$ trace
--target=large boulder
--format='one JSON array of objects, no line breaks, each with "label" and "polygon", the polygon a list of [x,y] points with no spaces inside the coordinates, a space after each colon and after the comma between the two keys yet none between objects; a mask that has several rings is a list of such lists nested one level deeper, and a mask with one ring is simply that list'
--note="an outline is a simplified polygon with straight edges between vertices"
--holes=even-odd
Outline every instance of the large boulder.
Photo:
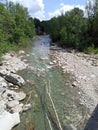
[{"label": "large boulder", "polygon": [[11,114],[10,113],[5,111],[6,112],[3,112],[0,116],[0,130],[10,130],[16,125],[20,123],[20,118],[19,113],[15,113]]},{"label": "large boulder", "polygon": [[25,84],[25,80],[20,76],[16,74],[12,73],[8,74],[10,75],[6,75],[4,76],[5,80],[15,85],[21,86]]},{"label": "large boulder", "polygon": [[20,76],[5,69],[1,70],[0,71],[0,76],[4,78],[6,78],[4,79],[10,83],[14,84],[15,85],[21,86],[25,84],[25,83],[24,79]]}]

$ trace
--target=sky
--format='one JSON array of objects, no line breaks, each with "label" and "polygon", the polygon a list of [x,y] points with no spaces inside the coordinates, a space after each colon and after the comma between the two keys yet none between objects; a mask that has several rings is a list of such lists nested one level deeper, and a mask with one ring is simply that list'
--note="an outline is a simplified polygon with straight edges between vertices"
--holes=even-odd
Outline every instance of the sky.
[{"label": "sky", "polygon": [[87,0],[7,0],[10,1],[17,2],[21,4],[25,7],[27,7],[29,12],[30,16],[35,17],[41,20],[41,21],[44,20],[48,20],[55,16],[56,17],[62,13],[66,13],[65,12],[70,10],[74,8],[74,7],[78,7],[83,10],[85,10],[85,5],[86,7]]}]

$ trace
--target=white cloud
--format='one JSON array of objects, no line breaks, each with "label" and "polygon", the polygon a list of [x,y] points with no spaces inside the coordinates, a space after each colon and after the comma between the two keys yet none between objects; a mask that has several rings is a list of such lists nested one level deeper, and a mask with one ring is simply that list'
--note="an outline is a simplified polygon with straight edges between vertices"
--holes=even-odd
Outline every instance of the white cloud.
[{"label": "white cloud", "polygon": [[66,5],[63,3],[61,3],[60,6],[61,7],[53,12],[50,12],[48,13],[49,17],[49,19],[53,17],[55,17],[59,16],[63,13],[64,15],[64,13],[73,9],[75,8],[73,7],[77,7],[83,10],[84,12],[85,10],[85,6],[75,5]]},{"label": "white cloud", "polygon": [[33,17],[39,18],[41,20],[45,18],[44,13],[44,7],[43,0],[7,0],[9,1],[13,1],[14,3],[17,2],[23,5],[23,6],[28,8],[29,14]]}]

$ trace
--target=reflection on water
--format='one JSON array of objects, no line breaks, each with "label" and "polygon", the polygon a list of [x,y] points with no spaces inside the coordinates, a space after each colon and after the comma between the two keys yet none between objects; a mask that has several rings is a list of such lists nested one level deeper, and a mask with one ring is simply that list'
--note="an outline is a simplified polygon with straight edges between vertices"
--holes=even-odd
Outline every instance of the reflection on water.
[{"label": "reflection on water", "polygon": [[27,54],[29,54],[29,57],[27,57],[28,61],[30,65],[28,69],[19,72],[24,78],[24,79],[30,81],[22,88],[20,89],[24,90],[27,94],[27,98],[26,101],[28,98],[30,93],[32,93],[30,100],[31,105],[32,103],[32,108],[30,111],[21,114],[21,122],[18,126],[13,129],[16,130],[61,130],[59,127],[57,117],[56,117],[54,109],[50,99],[47,93],[47,89],[50,93],[57,113],[63,130],[82,130],[86,122],[86,118],[83,117],[86,115],[86,108],[82,105],[79,104],[79,99],[78,90],[75,88],[71,88],[71,84],[72,80],[69,74],[64,75],[62,72],[59,68],[55,67],[52,68],[49,64],[52,59],[49,55],[50,44],[51,40],[50,40],[49,36],[39,36],[41,37],[37,37],[33,40],[33,44],[29,46],[26,50]]}]

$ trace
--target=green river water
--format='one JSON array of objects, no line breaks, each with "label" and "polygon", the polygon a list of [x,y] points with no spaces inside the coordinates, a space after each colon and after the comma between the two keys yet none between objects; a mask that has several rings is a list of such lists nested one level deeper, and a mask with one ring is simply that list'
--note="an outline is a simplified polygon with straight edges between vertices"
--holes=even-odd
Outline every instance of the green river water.
[{"label": "green river water", "polygon": [[[50,44],[51,40],[50,40],[49,36],[40,36],[36,38],[32,41],[32,45],[28,46],[25,50],[27,55],[27,60],[30,66],[26,69],[18,73],[27,81],[26,85],[21,88],[27,95],[27,97],[24,103],[28,100],[28,101],[32,106],[31,110],[27,111],[28,112],[21,113],[21,123],[12,130],[61,130],[58,125],[58,122],[51,102],[47,92],[48,89],[50,93],[54,103],[60,122],[62,126],[62,130],[83,130],[84,127],[87,121],[87,117],[86,116],[87,110],[85,106],[81,105],[80,104],[79,98],[78,91],[76,88],[72,88],[71,86],[72,80],[71,75],[67,74],[63,74],[60,68],[56,67],[51,67],[49,64],[52,59],[50,55],[49,56]],[[41,59],[44,58],[43,60]]]}]

